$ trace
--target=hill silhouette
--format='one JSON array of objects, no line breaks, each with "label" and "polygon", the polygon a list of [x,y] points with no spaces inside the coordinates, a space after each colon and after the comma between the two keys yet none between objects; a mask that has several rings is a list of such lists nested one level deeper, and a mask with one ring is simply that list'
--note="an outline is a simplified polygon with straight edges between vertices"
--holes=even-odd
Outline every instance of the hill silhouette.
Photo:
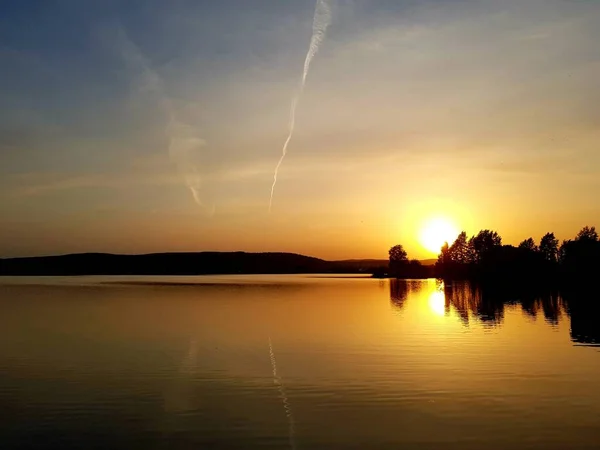
[{"label": "hill silhouette", "polygon": [[67,255],[0,259],[0,275],[38,275],[42,276],[91,275],[191,275],[214,274],[281,274],[304,273],[369,273],[375,268],[388,263],[384,260],[327,261],[322,259],[291,253],[204,252],[195,253],[159,253],[139,255],[127,255],[96,253],[72,254]]}]

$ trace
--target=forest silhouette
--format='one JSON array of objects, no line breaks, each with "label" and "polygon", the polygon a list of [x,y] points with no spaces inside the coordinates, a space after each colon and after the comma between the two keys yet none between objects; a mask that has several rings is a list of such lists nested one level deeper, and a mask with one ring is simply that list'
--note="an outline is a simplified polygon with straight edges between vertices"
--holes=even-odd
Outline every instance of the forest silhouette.
[{"label": "forest silhouette", "polygon": [[555,286],[572,285],[583,279],[597,274],[600,268],[600,240],[595,227],[584,226],[573,239],[565,240],[561,243],[551,231],[540,238],[539,244],[531,237],[524,240],[517,246],[503,244],[502,239],[498,232],[486,229],[469,238],[466,232],[461,232],[453,243],[446,243],[442,246],[436,264],[430,267],[421,265],[418,261],[409,259],[402,245],[396,245],[389,250],[389,276],[396,278],[425,278],[434,277],[446,280],[465,280],[491,282],[500,280],[519,284]]},{"label": "forest silhouette", "polygon": [[524,240],[517,246],[503,245],[501,236],[495,231],[485,229],[470,238],[463,231],[452,244],[444,243],[435,266],[424,266],[415,261],[411,261],[401,245],[393,246],[389,252],[390,299],[394,306],[402,308],[410,290],[416,288],[413,282],[404,279],[437,277],[440,288],[444,293],[446,311],[454,309],[466,326],[473,317],[486,324],[495,325],[502,323],[506,305],[520,305],[523,312],[534,318],[541,311],[547,322],[556,326],[561,314],[567,314],[571,320],[571,338],[575,343],[587,345],[600,345],[600,309],[599,292],[591,282],[600,269],[600,240],[595,227],[585,226],[571,239],[560,242],[552,232],[546,233],[538,243],[531,237]]}]

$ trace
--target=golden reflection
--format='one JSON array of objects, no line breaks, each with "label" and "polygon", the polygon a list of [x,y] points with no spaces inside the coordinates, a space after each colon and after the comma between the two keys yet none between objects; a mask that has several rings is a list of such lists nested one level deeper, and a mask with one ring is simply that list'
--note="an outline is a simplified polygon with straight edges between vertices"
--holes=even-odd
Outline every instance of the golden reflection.
[{"label": "golden reflection", "polygon": [[432,311],[437,315],[444,316],[445,312],[445,296],[443,291],[438,290],[434,290],[430,295],[429,300],[429,304]]}]

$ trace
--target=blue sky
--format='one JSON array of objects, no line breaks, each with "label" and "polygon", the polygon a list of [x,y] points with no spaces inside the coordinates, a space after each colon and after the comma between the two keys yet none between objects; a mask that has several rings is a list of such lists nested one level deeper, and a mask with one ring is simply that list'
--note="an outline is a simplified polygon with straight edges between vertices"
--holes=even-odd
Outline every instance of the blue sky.
[{"label": "blue sky", "polygon": [[[272,214],[266,214],[272,176],[286,134],[291,97],[298,84],[311,33],[314,2],[308,1],[21,1],[0,5],[0,250],[0,256],[80,251],[241,250],[289,250],[329,257],[378,256],[399,240],[418,256],[426,256],[413,239],[427,216],[448,215],[463,229],[495,227],[511,241],[553,230],[567,238],[581,225],[594,222],[600,215],[594,200],[599,188],[600,58],[598,54],[600,5],[592,1],[525,0],[465,1],[332,0],[333,19],[324,42],[312,64],[304,94],[298,106],[296,130],[281,171]],[[169,147],[174,119],[191,147],[188,162],[197,168],[202,201],[216,208],[212,216],[196,205]]]}]

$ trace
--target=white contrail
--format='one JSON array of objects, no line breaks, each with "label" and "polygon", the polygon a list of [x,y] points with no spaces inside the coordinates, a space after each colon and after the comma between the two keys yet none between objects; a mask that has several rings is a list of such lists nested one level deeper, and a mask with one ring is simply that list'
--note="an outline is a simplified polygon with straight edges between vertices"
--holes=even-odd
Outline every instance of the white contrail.
[{"label": "white contrail", "polygon": [[165,93],[164,82],[158,73],[152,67],[139,48],[128,36],[123,28],[119,27],[118,36],[121,54],[127,63],[132,65],[140,74],[140,88],[150,92],[155,96],[163,112],[167,118],[167,123],[165,129],[166,134],[169,140],[169,154],[172,160],[176,165],[192,195],[196,203],[210,214],[214,214],[214,206],[210,210],[202,201],[200,195],[202,180],[198,168],[192,160],[193,153],[206,145],[206,141],[196,136],[196,129],[177,120],[175,109],[169,96]]},{"label": "white contrail", "polygon": [[287,396],[284,385],[280,377],[277,373],[277,366],[275,356],[272,345],[271,339],[269,336],[269,350],[273,373],[273,377],[274,383],[278,388],[288,422],[289,430],[289,438],[290,448],[294,450],[296,449],[295,436],[295,422],[292,409]]},{"label": "white contrail", "polygon": [[282,154],[276,166],[274,173],[269,206],[269,212],[271,212],[274,192],[277,180],[278,171],[287,153],[287,149],[295,128],[295,117],[296,109],[299,99],[303,92],[311,62],[325,37],[326,31],[331,22],[331,9],[330,0],[317,0],[313,22],[313,31],[308,51],[305,59],[303,73],[300,85],[297,92],[292,99],[290,111],[290,118],[288,126],[289,131],[282,150]]}]

